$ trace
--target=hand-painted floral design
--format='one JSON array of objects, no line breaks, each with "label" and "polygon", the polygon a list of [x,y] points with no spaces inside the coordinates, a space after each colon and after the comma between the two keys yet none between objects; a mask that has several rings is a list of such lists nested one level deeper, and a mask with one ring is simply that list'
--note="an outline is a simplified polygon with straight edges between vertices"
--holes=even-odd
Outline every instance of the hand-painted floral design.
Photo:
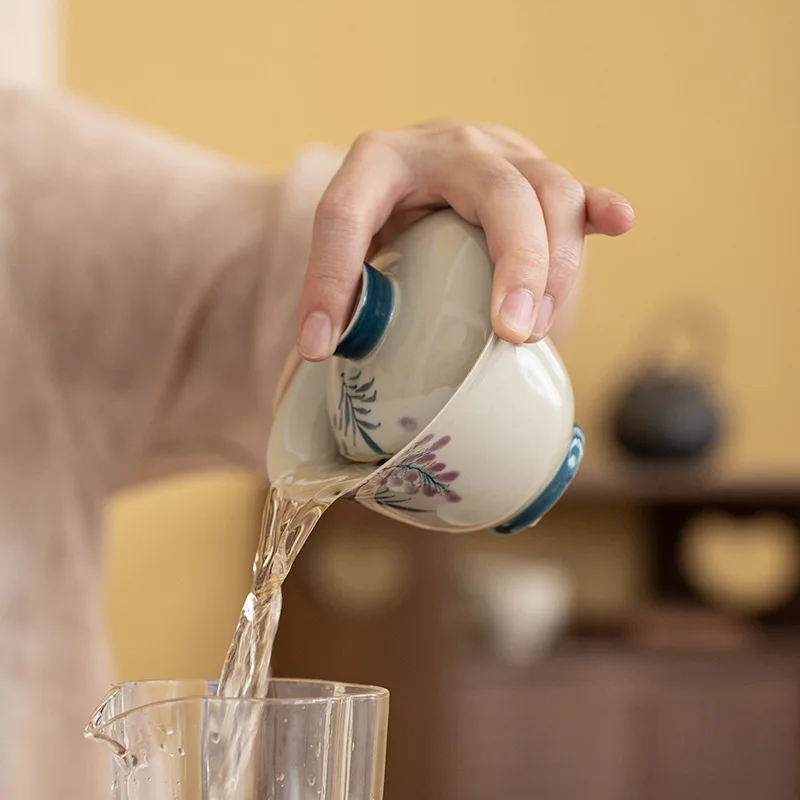
[{"label": "hand-painted floral design", "polygon": [[357,444],[357,437],[360,437],[369,448],[378,455],[388,456],[368,432],[377,429],[381,426],[381,422],[372,422],[367,419],[373,409],[366,407],[377,399],[377,390],[373,388],[375,377],[362,383],[361,378],[362,374],[361,370],[357,370],[348,375],[342,372],[340,378],[341,384],[340,397],[334,423],[338,431],[342,434],[345,445],[347,444],[348,436],[352,436],[353,446]]},{"label": "hand-painted floral design", "polygon": [[369,499],[378,504],[393,509],[416,513],[422,513],[432,509],[419,507],[421,497],[439,497],[448,502],[460,502],[461,496],[450,487],[459,478],[459,471],[449,470],[437,452],[446,446],[452,440],[448,434],[437,439],[434,434],[428,434],[417,442],[401,462],[384,469],[367,485],[358,494],[360,498]]}]

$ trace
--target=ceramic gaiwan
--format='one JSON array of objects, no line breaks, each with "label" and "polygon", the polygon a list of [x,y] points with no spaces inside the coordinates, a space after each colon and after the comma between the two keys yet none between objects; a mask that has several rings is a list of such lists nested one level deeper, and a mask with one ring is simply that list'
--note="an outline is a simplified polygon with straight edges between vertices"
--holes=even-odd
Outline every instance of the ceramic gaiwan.
[{"label": "ceramic gaiwan", "polygon": [[562,362],[549,340],[515,346],[499,339],[491,330],[490,309],[493,269],[483,232],[449,210],[432,214],[408,229],[364,268],[359,299],[333,359],[321,364],[303,363],[290,382],[279,407],[269,445],[268,470],[272,481],[294,474],[306,482],[334,475],[349,475],[341,491],[363,505],[418,527],[452,532],[490,528],[502,533],[515,532],[538,522],[567,488],[583,455],[583,434],[575,424],[572,387]]}]

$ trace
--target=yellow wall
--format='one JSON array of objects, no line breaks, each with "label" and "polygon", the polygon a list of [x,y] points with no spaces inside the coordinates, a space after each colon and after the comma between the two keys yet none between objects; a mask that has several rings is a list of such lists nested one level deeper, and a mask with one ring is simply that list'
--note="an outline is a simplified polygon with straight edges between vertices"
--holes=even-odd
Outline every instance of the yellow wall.
[{"label": "yellow wall", "polygon": [[109,523],[113,532],[108,555],[108,609],[119,680],[176,677],[213,677],[218,673],[249,583],[264,498],[263,488],[246,476],[210,472],[123,493],[111,507]]},{"label": "yellow wall", "polygon": [[[595,243],[583,316],[566,353],[578,392],[579,412],[595,462],[604,455],[602,421],[611,385],[637,354],[637,339],[645,322],[667,301],[696,302],[721,317],[726,329],[728,353],[718,370],[736,426],[727,459],[731,469],[799,469],[797,410],[800,406],[800,362],[796,316],[800,283],[793,232],[798,209],[800,114],[796,84],[800,69],[800,5],[792,0],[769,0],[761,4],[739,0],[599,1],[447,0],[294,0],[290,2],[187,0],[71,0],[67,15],[66,73],[69,86],[114,107],[267,168],[282,168],[300,143],[319,139],[344,146],[363,128],[397,126],[431,116],[458,115],[495,120],[522,130],[581,177],[611,185],[635,202],[638,228],[622,241]],[[121,560],[134,558],[136,519],[122,514],[116,548]],[[212,554],[233,534],[220,522],[216,547],[207,539]],[[232,595],[243,596],[246,575],[230,582]],[[177,569],[173,555],[160,560],[165,576]],[[217,501],[227,504],[228,488],[220,486]],[[218,579],[203,566],[205,580]]]}]

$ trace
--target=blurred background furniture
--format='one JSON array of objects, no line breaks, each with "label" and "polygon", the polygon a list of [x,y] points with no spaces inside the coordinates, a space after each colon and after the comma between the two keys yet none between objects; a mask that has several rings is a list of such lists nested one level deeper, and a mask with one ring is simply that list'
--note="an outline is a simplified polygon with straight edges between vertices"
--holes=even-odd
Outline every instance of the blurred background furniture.
[{"label": "blurred background furniture", "polygon": [[[458,798],[533,797],[560,800],[581,797],[604,798],[794,798],[800,789],[800,640],[797,613],[800,591],[794,589],[777,612],[749,620],[731,619],[703,603],[686,587],[675,552],[688,515],[711,507],[751,513],[780,509],[798,519],[800,486],[756,481],[705,485],[675,475],[619,480],[623,474],[595,480],[588,476],[563,500],[568,514],[578,505],[587,516],[592,507],[634,503],[645,508],[654,526],[640,535],[648,541],[649,558],[639,567],[652,575],[647,593],[614,623],[583,621],[545,657],[520,665],[509,664],[470,639],[457,623],[459,596],[454,568],[467,544],[452,538],[428,540],[388,522],[372,520],[362,509],[345,505],[330,515],[323,533],[314,537],[289,580],[278,657],[281,670],[376,681],[393,687],[393,733],[386,797]],[[399,571],[410,561],[416,584],[395,601],[353,611],[324,588],[326,571],[314,563],[332,558],[339,538],[342,551],[357,549],[364,538],[380,540]],[[492,549],[507,549],[513,543],[494,539]]]}]

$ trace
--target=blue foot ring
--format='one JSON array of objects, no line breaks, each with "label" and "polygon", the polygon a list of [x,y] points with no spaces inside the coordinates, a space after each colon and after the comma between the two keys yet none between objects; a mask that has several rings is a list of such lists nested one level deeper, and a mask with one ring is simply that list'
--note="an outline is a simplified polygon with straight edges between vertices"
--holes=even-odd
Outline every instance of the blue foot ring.
[{"label": "blue foot ring", "polygon": [[582,431],[576,424],[573,431],[573,438],[566,456],[555,476],[541,494],[531,503],[520,512],[505,522],[495,527],[494,532],[502,534],[509,534],[518,532],[538,522],[553,506],[561,497],[571,482],[578,468],[583,456],[585,439]]},{"label": "blue foot ring", "polygon": [[372,352],[382,340],[392,316],[394,305],[394,285],[390,279],[368,264],[364,264],[362,275],[362,292],[359,304],[350,323],[344,332],[334,354],[350,360],[361,360]]}]

